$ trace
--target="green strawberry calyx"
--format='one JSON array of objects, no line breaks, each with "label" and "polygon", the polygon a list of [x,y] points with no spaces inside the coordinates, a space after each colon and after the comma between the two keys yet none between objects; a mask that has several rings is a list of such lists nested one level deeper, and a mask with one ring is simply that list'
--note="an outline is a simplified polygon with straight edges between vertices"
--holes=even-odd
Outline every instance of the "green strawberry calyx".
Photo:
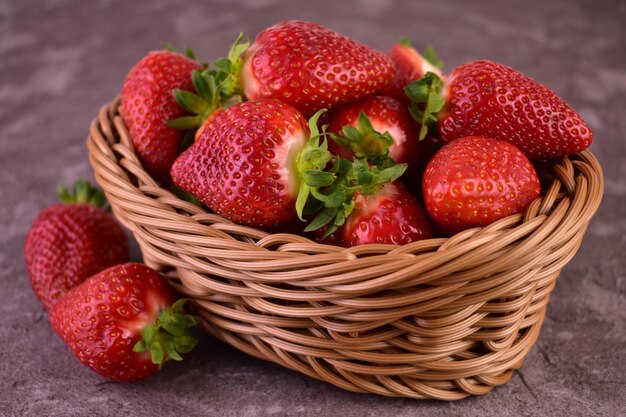
[{"label": "green strawberry calyx", "polygon": [[330,138],[343,147],[354,152],[356,158],[362,159],[365,158],[371,163],[380,166],[384,165],[389,166],[394,163],[389,156],[389,151],[395,142],[389,132],[381,133],[374,129],[370,119],[364,112],[360,112],[357,121],[357,127],[350,125],[343,126],[342,131],[342,135],[330,134]]},{"label": "green strawberry calyx", "polygon": [[419,53],[412,44],[409,38],[402,38],[399,42],[402,46],[413,49],[420,56],[424,59],[431,65],[439,69],[443,69],[444,62],[439,58],[436,51],[432,45],[427,45],[424,50],[423,54],[419,54]]},{"label": "green strawberry calyx", "polygon": [[316,201],[309,203],[316,216],[304,230],[306,232],[314,231],[326,226],[323,238],[327,237],[342,226],[355,208],[355,196],[359,194],[364,195],[371,195],[376,193],[386,184],[400,178],[407,168],[408,164],[396,164],[385,168],[370,164],[366,159],[356,159],[351,162],[338,157],[334,167],[335,175],[335,181],[329,186],[317,193],[311,195]]},{"label": "green strawberry calyx", "polygon": [[407,85],[404,90],[406,95],[410,99],[409,110],[412,116],[421,126],[418,137],[419,140],[423,140],[426,136],[430,128],[437,123],[437,119],[436,114],[443,108],[445,101],[442,95],[443,83],[440,77],[434,73],[429,71],[422,78]]},{"label": "green strawberry calyx", "polygon": [[[388,156],[388,150],[394,140],[387,133],[381,134],[374,130],[364,112],[359,115],[359,125],[357,129],[352,126],[343,129],[344,136],[334,135],[326,132],[326,125],[322,127],[320,132],[317,125],[318,120],[325,110],[321,110],[309,120],[310,139],[298,155],[296,160],[297,170],[301,180],[299,193],[296,203],[296,209],[299,219],[305,221],[304,217],[314,217],[305,229],[306,233],[325,227],[324,239],[342,226],[355,207],[355,195],[360,194],[369,195],[377,192],[384,185],[400,178],[407,168],[407,164],[396,164]],[[355,151],[356,157],[352,162],[329,153],[326,135]]]},{"label": "green strawberry calyx", "polygon": [[[213,64],[214,68],[209,67],[203,70],[194,70],[191,75],[195,92],[178,89],[173,90],[172,94],[179,106],[190,114],[167,121],[168,126],[193,133],[218,109],[225,108],[242,100],[241,84],[240,77],[243,65],[242,55],[249,46],[249,41],[243,39],[243,34],[240,33],[227,58],[218,59]],[[187,148],[189,138],[185,138],[182,148]]]},{"label": "green strawberry calyx", "polygon": [[323,126],[321,134],[318,125],[318,121],[321,116],[326,110],[322,109],[312,116],[309,120],[309,128],[310,134],[309,139],[302,149],[298,154],[296,158],[296,170],[300,180],[300,187],[296,202],[296,212],[301,221],[305,213],[305,206],[309,200],[309,196],[318,194],[321,187],[325,187],[331,185],[336,179],[335,172],[326,170],[327,165],[337,157],[331,154],[328,150],[328,143],[325,136],[329,135],[325,132],[326,126]]},{"label": "green strawberry calyx", "polygon": [[250,40],[244,37],[243,33],[240,33],[231,48],[227,58],[223,58],[216,60],[213,64],[216,68],[215,75],[222,92],[226,97],[230,97],[234,95],[243,95],[242,74],[244,61],[243,56],[250,46]]},{"label": "green strawberry calyx", "polygon": [[102,189],[85,180],[77,180],[70,190],[64,184],[59,184],[57,188],[57,193],[61,202],[65,204],[91,204],[99,208],[107,209],[107,201],[104,193]]},{"label": "green strawberry calyx", "polygon": [[182,298],[178,300],[168,308],[162,311],[159,316],[153,324],[148,326],[141,331],[142,338],[133,346],[133,351],[138,353],[148,351],[150,352],[152,362],[161,368],[164,362],[170,359],[177,361],[182,361],[181,355],[190,352],[197,344],[198,340],[189,335],[189,330],[199,324],[199,319],[192,315],[183,313],[184,304],[190,300]]},{"label": "green strawberry calyx", "polygon": [[423,56],[425,60],[433,66],[439,69],[443,69],[444,63],[444,61],[440,59],[436,51],[432,45],[427,45],[425,49],[424,50]]}]

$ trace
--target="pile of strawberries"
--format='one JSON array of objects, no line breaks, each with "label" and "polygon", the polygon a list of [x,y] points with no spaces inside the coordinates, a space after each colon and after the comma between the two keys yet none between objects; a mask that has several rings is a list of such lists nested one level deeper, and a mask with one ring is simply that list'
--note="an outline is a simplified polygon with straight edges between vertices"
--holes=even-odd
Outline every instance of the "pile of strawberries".
[{"label": "pile of strawberries", "polygon": [[[234,222],[275,232],[303,233],[325,244],[348,246],[379,243],[400,245],[432,237],[449,236],[470,228],[485,226],[501,218],[524,211],[542,190],[533,163],[577,153],[591,145],[593,134],[579,115],[552,91],[516,70],[487,60],[461,64],[446,77],[432,48],[422,56],[406,41],[398,42],[387,55],[315,23],[288,20],[262,31],[252,44],[239,36],[226,57],[207,65],[196,60],[190,50],[183,55],[170,50],[151,52],[137,63],[123,83],[120,110],[137,154],[147,172],[162,185]],[[81,361],[110,379],[131,380],[146,377],[168,359],[178,359],[196,343],[186,332],[198,320],[182,312],[182,304],[159,274],[140,264],[126,264],[127,244],[120,228],[103,210],[82,204],[49,208],[35,222],[26,243],[27,266],[33,288],[51,315],[52,325]]]},{"label": "pile of strawberries", "polygon": [[315,23],[288,20],[262,31],[251,45],[240,35],[227,56],[208,66],[171,51],[150,52],[129,73],[121,94],[121,112],[144,168],[164,186],[176,186],[204,203],[207,208],[237,223],[277,231],[309,233],[320,242],[344,246],[375,243],[404,244],[425,238],[450,235],[469,228],[485,226],[502,217],[521,212],[540,194],[540,183],[531,161],[556,158],[584,150],[592,142],[592,133],[580,116],[552,91],[511,68],[485,60],[460,65],[447,77],[439,70],[440,63],[431,49],[423,58],[406,40],[395,45],[387,55]]},{"label": "pile of strawberries", "polygon": [[78,181],[71,191],[60,186],[59,193],[63,204],[52,205],[39,214],[27,234],[24,251],[28,275],[34,292],[50,315],[51,326],[82,363],[107,378],[118,381],[132,381],[146,378],[158,370],[166,360],[182,360],[180,353],[189,352],[198,342],[189,334],[189,330],[198,324],[198,318],[182,312],[186,299],[179,299],[164,277],[144,264],[128,263],[128,242],[123,231],[108,212],[103,192],[84,181]]}]

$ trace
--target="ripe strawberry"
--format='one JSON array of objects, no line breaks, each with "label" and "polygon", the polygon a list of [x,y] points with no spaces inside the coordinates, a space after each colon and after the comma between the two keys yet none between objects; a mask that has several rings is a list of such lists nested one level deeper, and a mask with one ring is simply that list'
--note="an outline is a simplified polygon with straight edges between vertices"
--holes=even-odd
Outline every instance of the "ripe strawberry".
[{"label": "ripe strawberry", "polygon": [[306,171],[323,169],[332,156],[324,149],[318,147],[319,141],[316,124],[318,115],[311,119],[310,129],[302,115],[291,106],[275,99],[265,98],[236,104],[220,111],[201,133],[197,141],[175,161],[171,172],[174,183],[182,189],[194,195],[213,211],[237,223],[270,228],[287,223],[296,218],[295,204],[298,198],[304,202],[310,189],[301,185],[301,180],[307,178]]},{"label": "ripe strawberry", "polygon": [[114,266],[91,277],[81,285],[68,292],[53,308],[51,314],[51,323],[55,331],[68,346],[80,362],[103,376],[115,381],[131,381],[143,379],[157,371],[167,359],[181,360],[180,353],[188,353],[198,342],[188,334],[188,330],[199,322],[194,316],[182,314],[184,298],[175,302],[175,295],[163,277],[155,271],[141,264],[128,263]]},{"label": "ripe strawberry", "polygon": [[321,109],[334,107],[339,104],[357,100],[373,94],[391,82],[394,70],[392,61],[384,54],[318,24],[301,21],[285,21],[266,29],[257,36],[253,44],[242,54],[231,53],[228,60],[222,60],[215,64],[229,74],[230,88],[224,88],[240,94],[250,99],[269,97],[278,99],[298,109],[305,117],[309,117]]},{"label": "ripe strawberry", "polygon": [[403,103],[409,102],[403,89],[409,84],[421,78],[428,72],[432,72],[442,79],[446,79],[441,70],[443,62],[438,59],[437,55],[432,47],[426,47],[425,56],[422,56],[411,44],[409,40],[404,39],[393,46],[387,54],[393,62],[395,67],[395,76],[392,82],[380,91],[383,95],[392,97]]},{"label": "ripe strawberry", "polygon": [[304,211],[309,214],[317,214],[304,231],[313,232],[316,239],[322,243],[343,246],[350,246],[374,243],[403,244],[434,236],[433,227],[416,200],[402,183],[395,180],[402,175],[406,168],[406,164],[392,165],[388,167],[382,166],[370,165],[366,159],[356,159],[352,162],[339,158],[334,161],[333,171],[335,178],[331,185],[312,191]]},{"label": "ripe strawberry", "polygon": [[147,172],[157,180],[164,182],[169,181],[169,171],[179,152],[184,133],[167,125],[166,121],[185,115],[185,110],[178,105],[173,95],[173,90],[193,90],[191,71],[202,68],[200,64],[192,59],[171,51],[164,50],[149,53],[135,65],[127,76],[122,89],[120,110],[124,121],[129,130],[135,150]]},{"label": "ripe strawberry", "polygon": [[372,244],[376,243],[401,245],[420,240],[435,237],[435,229],[417,200],[401,182],[395,181],[381,186],[378,190],[370,194],[356,193],[354,197],[354,208],[346,219],[344,224],[324,239],[323,234],[327,229],[319,229],[315,236],[323,243],[349,247],[365,244]]},{"label": "ripe strawberry", "polygon": [[329,142],[329,152],[350,160],[355,156],[359,158],[367,157],[369,161],[389,157],[396,163],[406,163],[410,165],[416,161],[420,152],[420,143],[417,137],[418,127],[405,106],[393,98],[380,96],[371,97],[333,109],[329,117],[329,123],[327,131],[334,134],[333,141]]},{"label": "ripe strawberry", "polygon": [[[414,116],[424,127],[420,133],[424,135],[427,126],[436,122],[441,140],[446,143],[465,136],[479,135],[507,141],[515,145],[531,160],[556,158],[580,152],[592,143],[593,134],[581,117],[550,89],[513,69],[490,61],[475,61],[457,67],[443,85],[435,74],[429,73],[421,80],[407,87],[407,93],[413,102],[412,111]],[[422,111],[418,107],[424,103],[428,103]],[[442,96],[437,95],[442,91]]]},{"label": "ripe strawberry", "polygon": [[458,139],[444,146],[429,163],[424,174],[422,185],[424,199],[427,211],[441,230],[451,235],[466,229],[485,226],[501,218],[514,214],[523,212],[532,201],[540,196],[540,186],[538,177],[533,166],[523,153],[513,145],[503,141],[476,136],[471,136]]},{"label": "ripe strawberry", "polygon": [[46,310],[50,311],[51,307],[70,289],[80,284],[90,276],[108,267],[128,260],[128,243],[124,232],[111,216],[101,208],[105,204],[103,191],[91,187],[87,182],[79,181],[74,185],[74,195],[70,194],[64,187],[60,187],[60,197],[65,204],[52,205],[40,213],[32,224],[25,241],[24,252],[29,279],[33,290]]}]

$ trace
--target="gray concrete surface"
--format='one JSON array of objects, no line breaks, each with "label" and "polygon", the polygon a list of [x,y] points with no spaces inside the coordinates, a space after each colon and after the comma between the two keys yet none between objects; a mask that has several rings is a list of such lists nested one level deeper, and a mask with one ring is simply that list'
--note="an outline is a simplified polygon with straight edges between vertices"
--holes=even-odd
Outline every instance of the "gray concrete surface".
[{"label": "gray concrete surface", "polygon": [[[446,1],[438,0],[410,1],[374,0],[286,2],[271,0],[167,1],[0,0],[0,295],[0,416],[307,416],[626,416],[626,162],[626,1]],[[349,393],[274,365],[253,359],[207,336],[184,363],[166,367],[158,376],[138,384],[109,383],[77,363],[50,328],[46,315],[29,288],[22,256],[23,239],[36,213],[55,200],[55,184],[91,176],[84,142],[89,124],[101,105],[117,95],[126,72],[148,50],[159,48],[164,41],[194,47],[199,56],[210,60],[223,55],[240,30],[252,36],[265,27],[287,17],[314,20],[383,50],[403,35],[412,38],[418,46],[433,43],[446,63],[447,72],[464,61],[488,57],[514,67],[551,86],[585,117],[597,136],[592,148],[605,168],[606,196],[577,256],[564,270],[554,292],[539,341],[528,356],[525,365],[508,384],[483,397],[452,403],[387,398]]]}]

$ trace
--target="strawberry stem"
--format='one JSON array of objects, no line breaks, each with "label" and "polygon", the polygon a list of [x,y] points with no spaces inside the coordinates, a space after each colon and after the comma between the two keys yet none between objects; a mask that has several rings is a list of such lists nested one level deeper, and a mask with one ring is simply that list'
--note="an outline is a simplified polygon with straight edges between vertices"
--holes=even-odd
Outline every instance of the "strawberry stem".
[{"label": "strawberry stem", "polygon": [[427,45],[424,51],[424,52],[423,56],[425,60],[433,66],[440,69],[443,69],[444,61],[441,60],[438,55],[436,51],[432,45]]},{"label": "strawberry stem", "polygon": [[392,136],[388,132],[380,133],[374,129],[370,119],[364,112],[360,112],[357,121],[357,127],[350,125],[343,126],[342,131],[343,135],[330,134],[331,139],[343,147],[354,152],[356,158],[362,159],[363,158],[374,164],[379,166],[386,165],[388,166],[394,163],[389,156],[389,151],[394,143]]},{"label": "strawberry stem", "polygon": [[57,193],[61,202],[65,204],[83,204],[85,203],[93,205],[100,208],[106,209],[107,203],[103,190],[85,180],[77,180],[69,191],[63,184],[59,184],[57,188]]},{"label": "strawberry stem", "polygon": [[189,299],[179,299],[167,309],[163,310],[155,322],[142,330],[142,339],[137,342],[133,348],[133,352],[139,352],[150,351],[152,362],[161,368],[164,362],[170,359],[178,361],[182,360],[181,353],[188,353],[196,346],[197,340],[193,337],[189,335],[189,330],[199,323],[199,319],[195,316],[183,313],[183,306]]},{"label": "strawberry stem", "polygon": [[299,219],[303,220],[304,207],[309,199],[309,195],[318,193],[319,188],[331,185],[335,179],[335,174],[331,171],[325,171],[327,165],[334,157],[328,150],[328,144],[325,138],[327,134],[324,126],[320,134],[317,124],[320,117],[326,110],[322,109],[312,116],[309,120],[310,139],[299,153],[296,159],[297,172],[300,178],[300,188],[296,203],[296,209]]},{"label": "strawberry stem", "polygon": [[225,98],[235,95],[243,95],[243,88],[241,79],[243,67],[243,55],[250,45],[249,39],[244,39],[243,33],[240,33],[230,50],[227,58],[222,58],[217,60],[213,63],[217,70],[215,74],[217,80],[219,80],[219,87]]},{"label": "strawberry stem", "polygon": [[227,58],[218,59],[213,64],[215,69],[208,68],[201,71],[196,70],[192,72],[192,80],[195,92],[175,89],[172,93],[179,106],[187,112],[192,114],[167,121],[167,125],[176,129],[196,131],[218,108],[225,108],[242,100],[241,74],[243,66],[243,54],[248,48],[250,44],[249,40],[245,40],[241,32],[232,47]]},{"label": "strawberry stem", "polygon": [[444,99],[441,94],[443,84],[441,78],[432,72],[427,72],[424,77],[409,84],[404,90],[406,95],[410,99],[409,110],[412,116],[421,126],[418,139],[423,140],[431,127],[437,123],[436,113],[442,109],[445,103]]}]

